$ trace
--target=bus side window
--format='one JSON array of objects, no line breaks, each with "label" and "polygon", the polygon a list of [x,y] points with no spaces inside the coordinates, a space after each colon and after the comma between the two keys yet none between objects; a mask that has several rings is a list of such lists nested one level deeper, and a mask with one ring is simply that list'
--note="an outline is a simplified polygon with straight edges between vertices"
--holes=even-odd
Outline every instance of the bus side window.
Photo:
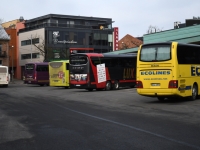
[{"label": "bus side window", "polygon": [[69,63],[66,63],[66,70],[69,70]]},{"label": "bus side window", "polygon": [[92,64],[95,66],[101,64],[101,58],[99,57],[91,57]]}]

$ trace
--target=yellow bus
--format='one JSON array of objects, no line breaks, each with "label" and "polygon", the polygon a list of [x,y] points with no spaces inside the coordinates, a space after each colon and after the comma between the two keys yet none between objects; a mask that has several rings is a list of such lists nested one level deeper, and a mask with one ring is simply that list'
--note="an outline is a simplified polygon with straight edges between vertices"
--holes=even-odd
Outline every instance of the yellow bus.
[{"label": "yellow bus", "polygon": [[138,51],[137,60],[137,82],[136,80],[138,94],[145,96],[156,97],[161,101],[165,100],[165,98],[178,97],[188,97],[192,100],[196,100],[200,92],[200,46],[193,44],[184,44],[176,42],[166,42],[164,43],[153,43],[145,44],[141,45]]},{"label": "yellow bus", "polygon": [[64,61],[60,60],[62,61],[55,61],[49,62],[49,76],[50,80],[49,78],[50,84],[48,85],[55,87],[62,87],[69,88],[70,84],[69,77],[69,60],[62,60]]}]

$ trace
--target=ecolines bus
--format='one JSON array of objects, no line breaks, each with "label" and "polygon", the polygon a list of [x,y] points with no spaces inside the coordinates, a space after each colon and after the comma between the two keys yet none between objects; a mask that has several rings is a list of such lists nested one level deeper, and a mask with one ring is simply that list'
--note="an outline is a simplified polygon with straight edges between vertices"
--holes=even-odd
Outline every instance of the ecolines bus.
[{"label": "ecolines bus", "polygon": [[138,94],[145,96],[156,97],[161,101],[162,101],[166,98],[174,97],[178,96],[179,97],[188,97],[192,100],[195,100],[200,93],[200,46],[192,44],[183,44],[176,42],[167,42],[163,43],[155,43],[145,44],[141,45],[138,51],[137,62],[137,90]]},{"label": "ecolines bus", "polygon": [[70,87],[86,89],[90,91],[94,90],[92,89],[101,90],[103,89],[108,90],[115,89],[119,89],[119,87],[126,87],[124,86],[134,87],[136,83],[136,60],[137,54],[121,54],[91,53],[88,53],[84,54],[72,54],[70,57]]}]

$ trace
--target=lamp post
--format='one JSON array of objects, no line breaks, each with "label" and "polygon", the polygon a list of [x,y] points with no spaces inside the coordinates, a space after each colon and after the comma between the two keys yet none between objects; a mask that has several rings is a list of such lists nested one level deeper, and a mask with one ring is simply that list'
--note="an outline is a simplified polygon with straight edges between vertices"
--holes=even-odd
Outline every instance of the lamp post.
[{"label": "lamp post", "polygon": [[31,62],[32,60],[32,33],[31,35]]},{"label": "lamp post", "polygon": [[13,59],[14,55],[14,49],[13,51],[14,46],[12,46],[12,83],[13,81],[14,74],[13,65],[13,61],[14,57]]}]

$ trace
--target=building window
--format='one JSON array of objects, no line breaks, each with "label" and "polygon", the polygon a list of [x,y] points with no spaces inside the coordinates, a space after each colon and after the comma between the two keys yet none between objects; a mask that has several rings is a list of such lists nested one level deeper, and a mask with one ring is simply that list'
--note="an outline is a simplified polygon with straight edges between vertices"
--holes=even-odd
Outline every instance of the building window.
[{"label": "building window", "polygon": [[0,52],[2,52],[2,45],[0,43]]},{"label": "building window", "polygon": [[[25,41],[21,41],[21,46],[30,45],[31,45],[31,40],[23,40]],[[36,38],[32,39],[32,44],[38,44],[39,42],[39,38]]]},{"label": "building window", "polygon": [[2,65],[2,60],[0,60],[0,65]]},{"label": "building window", "polygon": [[72,21],[67,21],[67,26],[70,27],[74,27],[74,21],[70,20]]},{"label": "building window", "polygon": [[[22,54],[21,56],[21,60],[27,59],[31,59],[31,54]],[[32,59],[39,58],[39,53],[32,53]]]}]

